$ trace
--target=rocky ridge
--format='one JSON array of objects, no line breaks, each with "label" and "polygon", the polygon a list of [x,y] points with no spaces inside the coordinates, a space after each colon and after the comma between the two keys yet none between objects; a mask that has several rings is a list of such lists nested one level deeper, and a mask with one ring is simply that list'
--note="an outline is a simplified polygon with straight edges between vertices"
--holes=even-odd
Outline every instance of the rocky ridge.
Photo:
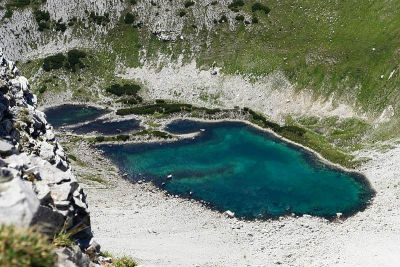
[{"label": "rocky ridge", "polygon": [[[36,109],[36,96],[30,93],[30,87],[26,78],[21,76],[13,61],[8,61],[4,56],[0,47],[0,179],[0,222],[6,224],[12,224],[22,227],[36,226],[42,232],[52,236],[62,231],[66,231],[74,233],[73,239],[77,241],[81,249],[99,250],[99,246],[92,238],[89,213],[85,194],[71,170],[65,152],[55,137],[52,126],[47,123],[44,113]],[[59,265],[68,264],[83,266],[89,266],[90,262],[89,257],[77,247],[72,249],[68,248],[63,248],[58,251]]]},{"label": "rocky ridge", "polygon": [[[212,30],[215,26],[215,21],[220,19],[224,14],[231,30],[235,28],[235,17],[237,13],[231,12],[227,6],[232,2],[228,0],[211,1],[213,0],[200,1],[189,8],[185,8],[186,0],[178,0],[172,1],[166,0],[138,1],[134,5],[128,1],[110,0],[88,1],[71,1],[49,0],[39,5],[39,10],[49,13],[50,21],[55,21],[67,24],[72,20],[77,20],[74,26],[68,26],[65,32],[51,30],[51,35],[46,31],[38,31],[38,24],[35,20],[34,9],[28,7],[15,10],[10,18],[4,19],[0,25],[0,45],[5,48],[5,54],[14,60],[25,60],[40,57],[77,47],[96,48],[102,45],[101,39],[110,31],[123,19],[127,12],[134,14],[136,25],[145,29],[162,41],[171,41],[190,37],[184,35],[186,22],[188,19],[196,26],[198,35],[202,29]],[[90,21],[90,13],[100,17],[107,16],[107,23],[97,24]],[[251,20],[250,15],[240,12],[246,19]],[[6,10],[2,9],[0,13],[0,17],[4,17]],[[179,16],[179,12],[185,10],[185,17]]]}]

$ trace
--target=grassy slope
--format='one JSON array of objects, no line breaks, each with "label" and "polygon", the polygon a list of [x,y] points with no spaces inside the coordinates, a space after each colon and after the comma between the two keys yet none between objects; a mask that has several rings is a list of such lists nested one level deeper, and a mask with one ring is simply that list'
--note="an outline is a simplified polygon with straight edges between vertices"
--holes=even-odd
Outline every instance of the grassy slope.
[{"label": "grassy slope", "polygon": [[[159,54],[170,55],[173,61],[183,54],[185,62],[196,58],[198,66],[210,66],[215,60],[225,73],[236,73],[262,76],[276,70],[281,70],[297,86],[298,90],[311,89],[317,97],[335,95],[335,99],[358,104],[360,110],[365,111],[372,115],[377,115],[389,104],[399,108],[399,91],[396,86],[400,81],[399,69],[400,57],[400,17],[397,13],[400,8],[400,0],[384,1],[330,1],[304,0],[296,2],[283,0],[281,1],[260,1],[270,7],[271,11],[268,16],[260,11],[253,13],[250,6],[256,1],[248,1],[239,11],[259,18],[260,23],[247,25],[243,22],[235,21],[237,28],[233,31],[229,31],[227,23],[217,23],[213,31],[202,30],[198,31],[192,27],[193,19],[189,8],[186,16],[182,17],[187,26],[184,31],[185,39],[172,42],[161,42],[145,28],[138,29],[130,25],[126,25],[122,22],[99,42],[103,45],[95,51],[87,51],[91,56],[84,60],[87,68],[83,71],[72,74],[64,70],[44,74],[33,85],[37,88],[47,83],[50,89],[64,90],[68,87],[74,90],[74,95],[78,98],[82,97],[96,100],[96,93],[86,94],[87,88],[104,88],[111,84],[116,66],[139,67],[139,51],[145,48],[148,61],[157,59]],[[333,118],[326,118],[310,124],[313,118],[291,118],[287,124],[301,125],[310,130],[309,135],[319,142],[318,133],[325,137],[320,143],[328,142],[349,152],[362,148],[362,144],[398,137],[398,130],[399,121],[397,117],[393,120],[372,131],[367,123],[356,120],[343,121]],[[41,60],[21,65],[23,70],[30,77],[40,68]],[[65,83],[63,77],[67,77],[69,84]],[[396,69],[390,80],[389,74]]]},{"label": "grassy slope", "polygon": [[[213,59],[223,64],[225,72],[232,73],[238,72],[248,74],[265,74],[277,69],[284,71],[291,81],[297,84],[299,89],[310,88],[319,95],[327,96],[332,93],[357,100],[361,107],[369,111],[380,111],[388,104],[397,104],[399,95],[397,86],[400,82],[398,72],[388,81],[389,73],[398,68],[400,60],[399,50],[400,46],[400,17],[398,13],[400,9],[400,1],[318,1],[312,1],[265,1],[272,10],[268,17],[261,13],[257,14],[262,23],[250,31],[245,31],[243,26],[239,27],[233,34],[224,30],[216,31],[212,39],[212,45],[200,57],[200,63],[209,63]],[[250,3],[243,8],[249,12]],[[383,80],[379,77],[384,74]]]},{"label": "grassy slope", "polygon": [[[121,18],[121,23],[99,42],[109,45],[117,54],[110,54],[108,50],[94,52],[103,54],[99,60],[107,61],[109,66],[108,71],[100,64],[98,73],[92,73],[101,79],[110,72],[115,65],[115,60],[129,67],[139,66],[139,49],[145,48],[149,58],[155,58],[160,53],[172,55],[175,59],[183,53],[187,59],[196,58],[199,66],[204,65],[210,66],[214,60],[222,67],[225,73],[235,73],[264,75],[276,70],[282,70],[299,89],[311,89],[318,95],[329,96],[334,92],[336,99],[347,100],[350,104],[355,102],[365,111],[377,115],[388,105],[398,106],[400,94],[397,85],[400,81],[398,66],[400,61],[400,0],[385,1],[316,1],[284,1],[262,1],[272,9],[268,16],[261,11],[251,12],[251,5],[256,1],[248,1],[239,11],[259,18],[261,23],[246,25],[242,22],[236,21],[237,27],[233,32],[228,29],[227,23],[218,23],[212,32],[201,30],[198,34],[192,26],[193,22],[190,12],[191,8],[187,9],[187,15],[182,18],[187,26],[184,31],[185,39],[174,42],[160,42],[144,28],[138,30],[129,25],[125,25]],[[387,80],[392,70],[396,70],[392,78]]]}]

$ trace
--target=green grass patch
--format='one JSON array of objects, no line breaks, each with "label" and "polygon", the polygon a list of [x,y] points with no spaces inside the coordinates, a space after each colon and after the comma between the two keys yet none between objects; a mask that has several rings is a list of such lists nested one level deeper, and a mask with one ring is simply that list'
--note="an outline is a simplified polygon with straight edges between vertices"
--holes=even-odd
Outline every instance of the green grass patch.
[{"label": "green grass patch", "polygon": [[77,157],[71,154],[67,154],[68,159],[75,161],[79,160],[77,158]]},{"label": "green grass patch", "polygon": [[88,175],[82,176],[82,178],[85,182],[86,179],[86,181],[90,181],[102,184],[106,184],[106,183],[101,177],[90,174]]},{"label": "green grass patch", "polygon": [[330,161],[342,165],[342,166],[351,168],[355,167],[357,163],[353,161],[354,156],[349,154],[335,146],[325,137],[319,134],[313,132],[305,128],[298,125],[293,124],[293,121],[289,121],[286,126],[281,126],[275,123],[268,120],[262,115],[253,111],[247,107],[242,110],[250,115],[250,121],[264,128],[270,129],[279,135],[288,139],[311,149],[317,152]]},{"label": "green grass patch", "polygon": [[116,257],[107,251],[104,251],[100,252],[100,256],[101,256],[112,259],[112,263],[105,266],[108,267],[132,267],[137,266],[137,265],[133,259],[129,257],[123,256],[125,257],[119,257],[121,258]]},{"label": "green grass patch", "polygon": [[49,241],[47,237],[39,233],[33,229],[21,229],[14,226],[10,226],[0,225],[0,266],[36,266],[47,267],[54,266],[55,262],[55,256],[53,252],[54,247]]},{"label": "green grass patch", "polygon": [[299,124],[304,127],[313,132],[324,136],[328,142],[349,152],[356,150],[358,150],[372,142],[366,137],[375,130],[370,125],[370,124],[360,119],[352,118],[340,119],[339,117],[335,116],[321,118],[313,116],[303,116],[296,118],[287,118],[287,123],[292,124]]},{"label": "green grass patch", "polygon": [[151,136],[160,138],[165,139],[169,139],[173,137],[173,136],[166,132],[155,130],[146,129],[146,130],[141,131],[134,134],[134,135],[139,136]]}]

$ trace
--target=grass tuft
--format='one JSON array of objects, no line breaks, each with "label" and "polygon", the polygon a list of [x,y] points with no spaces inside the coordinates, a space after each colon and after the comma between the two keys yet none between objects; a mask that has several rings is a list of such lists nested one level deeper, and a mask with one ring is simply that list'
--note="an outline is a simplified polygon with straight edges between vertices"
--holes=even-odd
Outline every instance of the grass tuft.
[{"label": "grass tuft", "polygon": [[33,229],[21,229],[14,226],[10,226],[0,225],[0,266],[8,267],[17,266],[28,266],[47,267],[54,266],[55,262],[55,256],[53,252],[53,247],[49,242],[46,236],[39,233]]}]

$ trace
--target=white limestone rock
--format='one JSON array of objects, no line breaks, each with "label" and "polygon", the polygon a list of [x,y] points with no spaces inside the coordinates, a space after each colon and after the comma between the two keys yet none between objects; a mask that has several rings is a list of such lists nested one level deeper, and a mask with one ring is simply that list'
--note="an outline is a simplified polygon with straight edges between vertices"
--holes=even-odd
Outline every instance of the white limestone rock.
[{"label": "white limestone rock", "polygon": [[11,142],[4,140],[0,140],[0,155],[4,156],[8,156],[15,152],[15,150],[14,146]]},{"label": "white limestone rock", "polygon": [[56,249],[57,261],[57,266],[62,267],[77,267],[75,266],[83,267],[87,267],[98,266],[100,265],[95,264],[90,261],[89,256],[85,254],[80,250],[78,246],[74,246],[73,248],[61,248],[57,250]]},{"label": "white limestone rock", "polygon": [[24,182],[18,177],[14,177],[10,182],[0,184],[0,222],[7,224],[14,224],[23,227],[28,227],[32,225],[32,221],[39,209],[39,201],[31,187]]},{"label": "white limestone rock", "polygon": [[54,162],[55,158],[55,154],[54,153],[55,147],[49,143],[47,142],[41,142],[40,145],[40,152],[39,156],[43,159],[49,162]]}]

